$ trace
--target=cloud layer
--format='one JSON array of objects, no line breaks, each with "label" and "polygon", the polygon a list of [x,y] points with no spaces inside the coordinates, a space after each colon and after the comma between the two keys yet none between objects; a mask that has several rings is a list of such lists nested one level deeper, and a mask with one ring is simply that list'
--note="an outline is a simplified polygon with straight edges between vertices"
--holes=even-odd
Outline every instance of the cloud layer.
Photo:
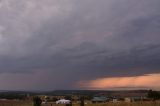
[{"label": "cloud layer", "polygon": [[122,89],[122,90],[127,89],[150,89],[150,88],[159,90],[160,85],[158,83],[160,79],[160,74],[151,74],[147,75],[134,77],[119,77],[105,78],[101,78],[93,80],[87,81],[81,81],[76,85],[79,87],[80,87],[87,89],[109,89],[113,90]]},{"label": "cloud layer", "polygon": [[[139,76],[147,74],[158,73],[160,72],[160,42],[159,44],[160,36],[160,12],[160,0],[136,0],[132,1],[128,0],[99,0],[101,1],[93,0],[72,0],[68,1],[52,0],[28,0],[1,0],[0,3],[0,75],[0,84],[4,86],[0,89],[43,89],[41,90],[50,89],[68,89],[73,88],[76,83],[82,80],[89,80],[106,77],[120,77]],[[25,80],[30,80],[29,83]],[[14,84],[18,82],[18,85]]]}]

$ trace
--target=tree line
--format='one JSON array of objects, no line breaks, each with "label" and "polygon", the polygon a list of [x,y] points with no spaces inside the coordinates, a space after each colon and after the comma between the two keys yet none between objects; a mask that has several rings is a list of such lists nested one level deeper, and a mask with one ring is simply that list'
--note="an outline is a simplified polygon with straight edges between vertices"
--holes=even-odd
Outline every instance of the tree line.
[{"label": "tree line", "polygon": [[149,90],[148,93],[148,98],[150,98],[154,100],[156,100],[160,99],[160,92],[158,91]]}]

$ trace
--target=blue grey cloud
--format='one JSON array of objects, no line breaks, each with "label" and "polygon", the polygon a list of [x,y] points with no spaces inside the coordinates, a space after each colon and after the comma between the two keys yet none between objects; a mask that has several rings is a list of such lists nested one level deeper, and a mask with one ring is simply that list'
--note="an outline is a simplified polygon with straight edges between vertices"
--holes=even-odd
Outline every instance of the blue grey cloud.
[{"label": "blue grey cloud", "polygon": [[[136,0],[132,1],[128,0],[99,0],[101,1],[93,0],[72,0],[68,1],[50,0],[41,0],[38,2],[35,0],[12,0],[14,1],[6,0],[1,0],[0,5],[0,71],[1,75],[0,84],[4,85],[4,89],[60,89],[64,88],[69,89],[72,85],[73,89],[75,83],[81,80],[88,80],[102,77],[125,76],[136,76],[155,73],[160,73],[160,68],[159,64],[160,56],[160,45],[159,41],[160,37],[160,16],[159,9],[160,1],[158,0]],[[14,85],[7,85],[4,80],[9,84],[18,82],[20,84]],[[28,84],[25,80],[26,78],[32,80]],[[11,78],[4,77],[2,76],[8,76]],[[17,81],[21,79],[21,83]]]}]

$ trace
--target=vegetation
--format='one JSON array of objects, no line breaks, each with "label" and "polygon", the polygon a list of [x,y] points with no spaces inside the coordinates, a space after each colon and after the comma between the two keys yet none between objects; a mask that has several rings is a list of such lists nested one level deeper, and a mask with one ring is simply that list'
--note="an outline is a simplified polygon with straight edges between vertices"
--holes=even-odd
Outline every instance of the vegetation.
[{"label": "vegetation", "polygon": [[[84,106],[160,106],[160,101],[148,101],[144,102],[136,102],[128,103],[124,102],[110,103],[112,102],[108,103],[101,103],[91,104],[93,103],[84,104]],[[17,101],[11,100],[13,101],[9,100],[11,101],[6,100],[8,101],[0,101],[0,106],[33,106],[33,102],[31,101]],[[58,105],[54,103],[53,102],[52,105],[51,104],[51,103],[47,103],[49,104],[42,104],[42,106],[60,106],[64,106],[66,105],[62,105],[58,104]],[[80,106],[80,104],[78,103],[73,103],[73,106]]]},{"label": "vegetation", "polygon": [[[73,101],[71,105],[65,105],[68,106],[160,106],[160,92],[151,90],[149,90],[148,93],[148,98],[152,98],[145,101],[133,102],[129,103],[125,102],[118,102],[114,103],[110,102],[104,103],[98,103],[92,104],[89,98],[91,98],[90,96],[92,95],[88,94],[86,94],[82,96],[82,94],[77,96],[79,98],[77,98],[73,95],[67,95],[63,98],[68,99]],[[9,93],[0,93],[0,106],[66,106],[63,104],[64,105],[59,104],[55,104],[55,102],[57,99],[56,97],[52,98],[49,97],[45,98],[49,103],[45,104],[41,104],[42,102],[42,100],[38,97],[37,96],[33,98],[32,99],[33,95],[28,98],[24,99],[26,96],[27,98],[27,93],[22,92],[16,93],[11,92]],[[78,99],[78,103],[77,101]],[[150,100],[152,101],[149,101]]]},{"label": "vegetation", "polygon": [[156,100],[160,99],[160,93],[158,91],[154,91],[150,90],[148,92],[148,98],[150,98],[154,100]]},{"label": "vegetation", "polygon": [[0,93],[0,99],[11,99],[9,100],[15,99],[19,99],[21,100],[27,97],[25,96],[27,95],[23,94],[11,93],[7,92],[9,93]]},{"label": "vegetation", "polygon": [[70,96],[65,96],[64,99],[71,100],[72,100],[72,97]]},{"label": "vegetation", "polygon": [[84,97],[82,97],[84,96],[80,97],[80,106],[84,106]]},{"label": "vegetation", "polygon": [[36,106],[41,106],[42,100],[38,97],[34,97],[33,100],[33,105]]},{"label": "vegetation", "polygon": [[0,106],[33,106],[33,105],[32,101],[26,101],[20,100],[22,101],[14,100],[0,100]]}]

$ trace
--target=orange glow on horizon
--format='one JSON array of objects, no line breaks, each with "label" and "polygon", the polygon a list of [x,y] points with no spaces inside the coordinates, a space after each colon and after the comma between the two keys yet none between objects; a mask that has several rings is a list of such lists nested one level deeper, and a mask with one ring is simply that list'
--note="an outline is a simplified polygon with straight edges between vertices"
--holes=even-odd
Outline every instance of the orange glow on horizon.
[{"label": "orange glow on horizon", "polygon": [[118,88],[133,88],[131,87],[136,88],[136,87],[138,88],[142,87],[146,88],[159,89],[160,87],[160,82],[159,84],[160,78],[160,74],[150,74],[142,76],[128,77],[120,77],[104,78],[99,78],[94,80],[86,81],[80,81],[78,84],[79,86],[83,88],[96,89],[103,89]]}]

